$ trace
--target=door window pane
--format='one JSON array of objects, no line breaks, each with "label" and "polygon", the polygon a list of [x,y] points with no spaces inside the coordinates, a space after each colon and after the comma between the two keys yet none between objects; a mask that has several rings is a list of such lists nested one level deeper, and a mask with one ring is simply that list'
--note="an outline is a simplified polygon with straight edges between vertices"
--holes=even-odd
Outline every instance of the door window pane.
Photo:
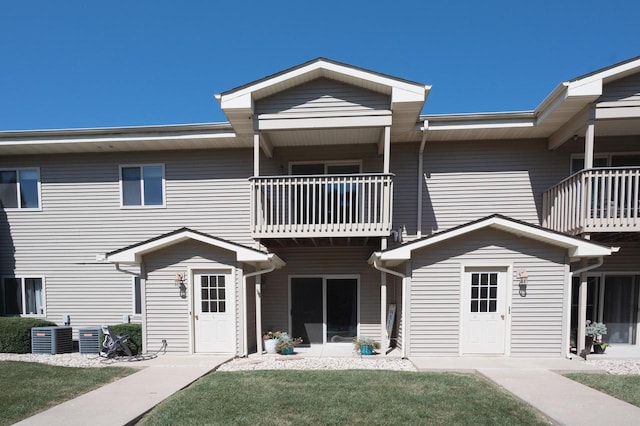
[{"label": "door window pane", "polygon": [[471,292],[470,305],[470,312],[497,312],[498,282],[498,273],[494,272],[487,273],[471,273],[470,288]]}]

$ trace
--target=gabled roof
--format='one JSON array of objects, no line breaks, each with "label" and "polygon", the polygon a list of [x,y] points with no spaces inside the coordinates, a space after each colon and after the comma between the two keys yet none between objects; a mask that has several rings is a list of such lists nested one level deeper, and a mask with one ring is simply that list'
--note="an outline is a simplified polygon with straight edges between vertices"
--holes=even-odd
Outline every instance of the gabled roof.
[{"label": "gabled roof", "polygon": [[611,247],[604,246],[581,238],[567,235],[498,214],[494,214],[414,241],[406,243],[394,248],[380,251],[373,253],[369,260],[371,264],[375,257],[390,265],[395,265],[410,259],[412,252],[456,237],[462,236],[481,229],[489,228],[496,229],[522,237],[528,238],[559,247],[566,248],[569,256],[572,260],[609,255],[614,251]]},{"label": "gabled roof", "polygon": [[[419,118],[429,122],[429,140],[475,140],[548,138],[550,149],[555,149],[576,133],[582,134],[580,127],[584,125],[587,107],[602,95],[604,85],[640,72],[640,56],[638,56],[576,78],[562,82],[532,111],[503,112],[460,114],[424,115]],[[571,120],[577,116],[582,120]]]},{"label": "gabled roof", "polygon": [[235,252],[237,261],[242,262],[259,264],[262,263],[273,263],[278,269],[285,264],[277,255],[250,248],[194,230],[185,227],[133,245],[106,254],[106,260],[113,263],[137,264],[141,262],[142,256],[160,249],[189,240],[199,241],[203,243],[230,251]]},{"label": "gabled roof", "polygon": [[[244,134],[253,131],[254,102],[319,78],[326,78],[390,96],[391,109],[394,113],[394,123],[409,121],[411,128],[415,125],[431,87],[426,85],[394,77],[345,64],[324,58],[318,58],[225,92],[216,96],[237,134]],[[399,113],[403,114],[396,121],[395,117]]]}]

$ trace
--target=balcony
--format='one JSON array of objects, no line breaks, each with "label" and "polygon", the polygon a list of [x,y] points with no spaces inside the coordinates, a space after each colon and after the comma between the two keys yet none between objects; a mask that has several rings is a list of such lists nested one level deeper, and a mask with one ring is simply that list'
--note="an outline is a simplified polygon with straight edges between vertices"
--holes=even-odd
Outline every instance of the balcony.
[{"label": "balcony", "polygon": [[251,191],[251,230],[253,238],[285,238],[358,237],[389,236],[391,229],[391,215],[393,191],[392,174],[349,174],[347,175],[321,175],[250,177]]},{"label": "balcony", "polygon": [[585,233],[604,232],[635,232],[640,231],[640,204],[639,200],[640,176],[640,167],[627,167],[625,168],[600,168],[583,170],[569,177],[547,190],[543,195],[543,226],[562,232],[574,235]]}]

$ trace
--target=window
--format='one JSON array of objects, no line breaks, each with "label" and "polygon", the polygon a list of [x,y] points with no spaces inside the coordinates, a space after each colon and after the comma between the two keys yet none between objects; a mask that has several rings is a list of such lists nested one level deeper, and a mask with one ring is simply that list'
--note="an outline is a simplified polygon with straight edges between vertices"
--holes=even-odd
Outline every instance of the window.
[{"label": "window", "polygon": [[38,315],[43,316],[45,313],[44,298],[44,287],[43,278],[9,277],[5,277],[2,282],[2,315]]},{"label": "window", "polygon": [[0,170],[0,205],[5,208],[36,209],[40,208],[39,191],[39,170],[34,168],[32,169],[24,169]]},{"label": "window", "polygon": [[123,206],[127,207],[134,206],[164,206],[164,165],[143,165],[139,166],[120,166],[121,193],[122,195],[121,201]]},{"label": "window", "polygon": [[133,315],[142,315],[142,302],[141,285],[141,281],[139,277],[134,277],[133,282]]},{"label": "window", "polygon": [[226,312],[225,277],[224,275],[201,275],[201,284],[200,288],[201,292],[201,305],[203,313],[215,313],[217,312],[222,313]]},{"label": "window", "polygon": [[471,273],[471,300],[470,312],[497,312],[498,286],[498,274],[494,272],[484,273],[475,273]]}]

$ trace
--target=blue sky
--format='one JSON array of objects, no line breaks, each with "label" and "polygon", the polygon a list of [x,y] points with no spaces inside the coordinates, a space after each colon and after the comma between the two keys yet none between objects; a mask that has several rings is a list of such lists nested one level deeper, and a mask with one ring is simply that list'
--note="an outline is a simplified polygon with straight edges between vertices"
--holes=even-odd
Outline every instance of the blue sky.
[{"label": "blue sky", "polygon": [[531,110],[561,82],[640,54],[640,2],[629,0],[481,1],[353,1],[345,0],[252,2],[182,1],[27,1],[3,2],[0,8],[0,130],[123,126],[227,121],[213,95],[320,56],[433,86],[423,114]]}]

